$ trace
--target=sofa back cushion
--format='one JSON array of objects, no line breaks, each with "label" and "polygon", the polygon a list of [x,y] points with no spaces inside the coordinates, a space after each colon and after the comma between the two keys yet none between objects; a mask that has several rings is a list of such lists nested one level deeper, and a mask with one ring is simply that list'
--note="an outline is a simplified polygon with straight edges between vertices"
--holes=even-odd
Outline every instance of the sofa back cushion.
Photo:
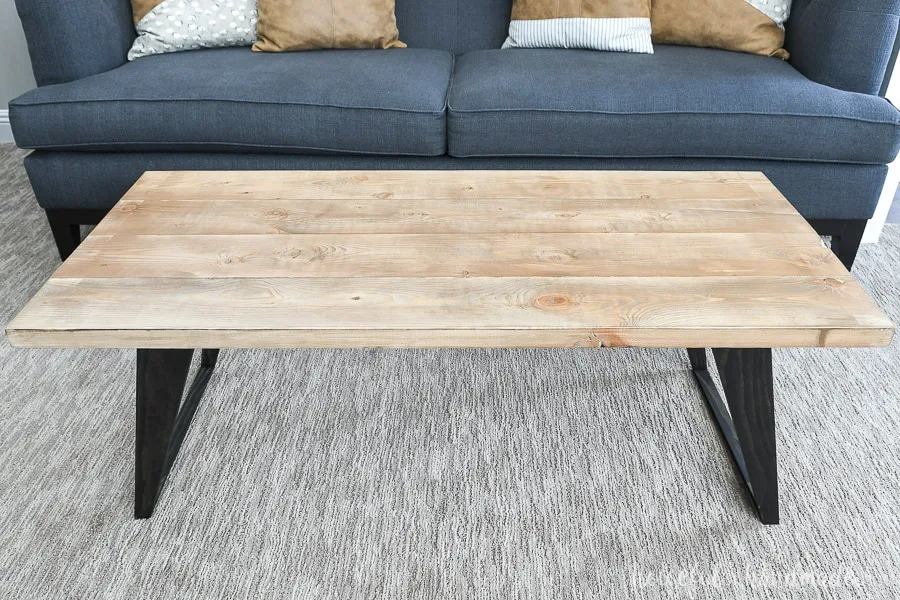
[{"label": "sofa back cushion", "polygon": [[459,54],[470,51],[484,49],[499,49],[506,39],[510,22],[512,0],[396,0],[396,14],[400,37],[409,47],[443,49]]},{"label": "sofa back cushion", "polygon": [[123,64],[135,37],[130,0],[97,0],[83,1],[61,0],[15,0],[27,42],[34,75],[39,86],[64,83],[113,69]]}]

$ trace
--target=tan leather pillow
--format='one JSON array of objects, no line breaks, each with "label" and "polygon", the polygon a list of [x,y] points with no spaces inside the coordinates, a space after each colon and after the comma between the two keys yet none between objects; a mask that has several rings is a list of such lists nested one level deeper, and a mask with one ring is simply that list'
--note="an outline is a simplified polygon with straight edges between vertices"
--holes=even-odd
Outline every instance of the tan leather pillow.
[{"label": "tan leather pillow", "polygon": [[783,26],[789,15],[792,0],[652,0],[651,20],[654,44],[674,44],[709,47],[770,56],[787,59],[789,55],[783,48],[785,34]]},{"label": "tan leather pillow", "polygon": [[253,51],[278,52],[332,48],[396,48],[405,46],[398,38],[394,0],[258,0],[259,19],[257,29],[258,40],[253,46]]},{"label": "tan leather pillow", "polygon": [[136,24],[140,22],[150,11],[163,2],[163,0],[131,0],[134,23]]}]

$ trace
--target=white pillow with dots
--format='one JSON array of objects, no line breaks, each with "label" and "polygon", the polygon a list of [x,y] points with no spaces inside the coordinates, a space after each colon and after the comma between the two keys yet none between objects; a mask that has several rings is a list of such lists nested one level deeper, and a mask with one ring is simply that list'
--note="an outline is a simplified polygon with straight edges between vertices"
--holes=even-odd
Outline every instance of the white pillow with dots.
[{"label": "white pillow with dots", "polygon": [[163,0],[143,17],[136,25],[137,37],[128,55],[129,60],[151,55],[203,48],[238,46],[250,46],[257,40],[256,31],[258,17],[257,0]]},{"label": "white pillow with dots", "polygon": [[792,0],[745,0],[750,4],[765,14],[774,21],[779,27],[784,28],[784,24],[787,20],[790,14]]}]

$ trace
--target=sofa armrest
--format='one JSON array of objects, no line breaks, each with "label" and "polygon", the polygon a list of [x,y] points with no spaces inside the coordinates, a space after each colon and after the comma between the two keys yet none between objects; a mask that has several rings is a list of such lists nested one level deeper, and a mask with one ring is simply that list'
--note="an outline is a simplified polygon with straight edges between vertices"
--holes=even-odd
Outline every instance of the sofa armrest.
[{"label": "sofa armrest", "polygon": [[819,83],[843,90],[875,95],[880,93],[896,54],[894,50],[900,21],[900,0],[795,0],[792,14],[786,26],[787,34],[786,46],[791,54],[790,63],[808,78]]},{"label": "sofa armrest", "polygon": [[110,70],[125,63],[128,51],[135,38],[130,0],[16,0],[16,6],[24,29],[35,78],[39,86],[68,82]]}]

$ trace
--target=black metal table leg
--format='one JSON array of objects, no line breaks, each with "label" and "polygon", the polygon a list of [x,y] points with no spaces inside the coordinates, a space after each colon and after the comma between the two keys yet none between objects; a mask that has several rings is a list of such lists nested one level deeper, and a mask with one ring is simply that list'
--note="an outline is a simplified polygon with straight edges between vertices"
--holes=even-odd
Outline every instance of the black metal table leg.
[{"label": "black metal table leg", "polygon": [[722,384],[725,398],[724,402],[707,368],[706,352],[702,349],[688,349],[693,371],[735,460],[763,523],[778,524],[779,517],[776,446],[774,412],[774,391],[772,373],[772,349],[713,349],[713,354]]},{"label": "black metal table leg", "polygon": [[148,518],[152,515],[157,499],[189,428],[190,424],[216,363],[219,350],[202,350],[201,365],[182,403],[183,395],[194,350],[150,349],[138,349],[137,355],[136,422],[135,502],[134,506],[135,518]]}]

